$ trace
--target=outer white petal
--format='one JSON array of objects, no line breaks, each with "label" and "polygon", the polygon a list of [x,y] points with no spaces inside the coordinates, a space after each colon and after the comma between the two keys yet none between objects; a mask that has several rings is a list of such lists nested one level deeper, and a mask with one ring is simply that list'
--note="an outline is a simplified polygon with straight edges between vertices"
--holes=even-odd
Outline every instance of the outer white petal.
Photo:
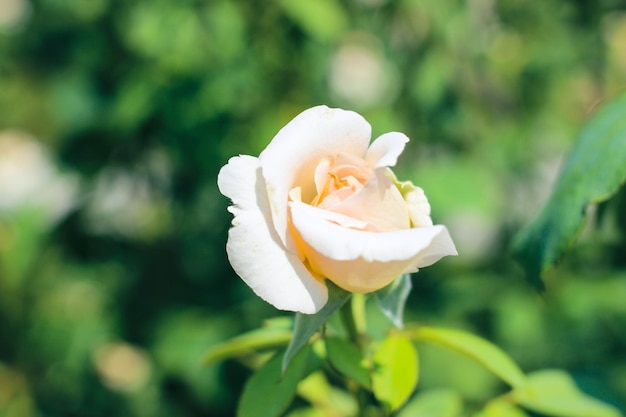
[{"label": "outer white petal", "polygon": [[[371,232],[346,228],[328,220],[324,214],[319,212],[324,210],[302,203],[295,203],[290,203],[293,223],[295,228],[305,242],[325,256],[338,260],[349,260],[361,258],[369,262],[378,261],[385,262],[412,258],[419,254],[420,258],[431,251],[430,244],[440,235],[445,237],[440,244],[434,246],[432,255],[440,257],[457,254],[455,247],[444,225],[439,225],[383,232]],[[434,262],[429,260],[428,266]],[[419,267],[428,265],[415,265]]]},{"label": "outer white petal", "polygon": [[326,304],[328,296],[325,284],[313,277],[297,256],[287,251],[274,229],[272,225],[272,219],[259,160],[251,156],[238,156],[230,159],[228,164],[221,169],[217,179],[220,192],[232,200],[234,204],[229,209],[235,216],[230,230],[226,249],[230,263],[235,271],[253,290],[258,296],[279,309],[311,314],[316,312]]},{"label": "outer white petal", "polygon": [[373,142],[372,143],[367,151],[365,158],[366,163],[372,168],[387,167],[395,166],[398,158],[404,149],[405,145],[409,140],[407,136],[398,132],[391,132],[382,135]]},{"label": "outer white petal", "polygon": [[291,203],[292,221],[302,240],[306,245],[306,255],[314,268],[345,289],[358,292],[370,292],[381,288],[390,282],[401,273],[414,272],[421,267],[430,265],[445,256],[458,254],[446,228],[440,225],[387,232],[373,232],[349,229],[328,221],[316,208],[302,203]]},{"label": "outer white petal", "polygon": [[316,166],[325,157],[344,153],[364,157],[371,137],[371,127],[367,121],[357,113],[340,109],[331,109],[325,106],[317,106],[303,112],[282,128],[259,157],[267,186],[269,201],[275,229],[283,243],[292,251],[296,250],[294,242],[288,232],[288,191],[296,185],[302,187],[302,201],[311,201],[316,195],[314,179]]}]

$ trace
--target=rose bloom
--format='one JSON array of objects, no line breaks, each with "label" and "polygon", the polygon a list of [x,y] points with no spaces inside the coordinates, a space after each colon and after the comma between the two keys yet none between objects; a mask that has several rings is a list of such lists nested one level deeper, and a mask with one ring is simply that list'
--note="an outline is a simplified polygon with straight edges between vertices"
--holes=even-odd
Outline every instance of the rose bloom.
[{"label": "rose bloom", "polygon": [[399,182],[389,167],[393,167],[409,139],[403,134],[395,132],[384,134],[370,144],[371,128],[368,122],[356,112],[317,106],[303,112],[282,128],[259,157],[243,155],[231,158],[218,175],[219,191],[234,202],[228,209],[234,216],[227,243],[228,258],[235,272],[262,298],[279,309],[311,314],[320,310],[329,299],[325,279],[350,292],[367,293],[383,288],[400,275],[434,263],[444,256],[458,254],[447,230],[443,225],[433,225],[430,216],[430,207],[422,189],[409,182]]}]

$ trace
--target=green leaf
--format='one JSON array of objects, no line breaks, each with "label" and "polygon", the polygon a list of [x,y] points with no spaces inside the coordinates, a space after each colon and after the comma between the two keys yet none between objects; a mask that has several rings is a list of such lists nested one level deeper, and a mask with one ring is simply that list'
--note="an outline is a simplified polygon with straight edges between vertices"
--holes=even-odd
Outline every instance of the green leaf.
[{"label": "green leaf", "polygon": [[461,415],[462,411],[462,400],[459,394],[454,391],[446,389],[434,389],[418,393],[397,415],[397,417],[456,417]]},{"label": "green leaf", "polygon": [[209,349],[206,353],[203,362],[206,367],[228,358],[244,356],[259,350],[284,346],[288,344],[292,337],[292,331],[285,329],[268,327],[254,330],[214,346]]},{"label": "green leaf", "polygon": [[300,408],[289,413],[286,417],[327,417],[327,414],[325,412],[314,407],[303,407],[305,408]]},{"label": "green leaf", "polygon": [[513,387],[523,386],[525,383],[525,377],[523,373],[516,363],[501,349],[485,339],[463,331],[451,329],[428,327],[419,327],[413,334],[416,340],[421,340],[437,344],[444,347],[452,350],[477,362]]},{"label": "green leaf", "polygon": [[579,390],[571,376],[560,370],[540,370],[527,376],[527,385],[513,391],[512,396],[517,403],[533,411],[559,417],[619,417],[623,415],[615,408],[587,395]]},{"label": "green leaf", "polygon": [[356,416],[358,412],[358,404],[356,398],[351,394],[331,384],[326,377],[322,369],[311,374],[299,383],[297,390],[298,397],[303,399],[313,406],[320,416],[324,417],[335,416]]},{"label": "green leaf", "polygon": [[309,374],[321,367],[322,361],[313,351],[312,346],[306,346],[293,358],[290,368],[283,374],[281,367],[282,359],[280,353],[275,356],[248,379],[244,388],[237,411],[237,417],[278,417],[284,412],[294,398],[298,384],[303,379]]},{"label": "green leaf", "polygon": [[389,285],[379,290],[374,293],[375,298],[381,310],[392,322],[396,327],[401,328],[403,327],[403,316],[406,302],[412,287],[411,278],[409,274],[403,274],[402,276],[396,279]]},{"label": "green leaf", "polygon": [[583,129],[575,142],[562,170],[551,195],[539,216],[532,223],[521,230],[515,238],[513,244],[513,255],[524,265],[528,279],[538,287],[542,286],[541,275],[544,270],[553,265],[573,242],[581,228],[586,208],[590,204],[606,200],[617,191],[626,180],[626,93],[622,95],[604,107]]},{"label": "green leaf", "polygon": [[495,399],[497,400],[490,401],[483,410],[473,415],[473,417],[528,417],[528,414],[521,409],[516,406],[508,401],[504,399]]},{"label": "green leaf", "polygon": [[394,335],[385,339],[376,348],[373,355],[374,369],[372,373],[372,388],[375,397],[391,411],[397,410],[406,402],[417,386],[419,371],[418,355],[416,349],[411,340],[405,337]]},{"label": "green leaf", "polygon": [[325,339],[327,356],[330,362],[338,371],[357,382],[367,389],[371,386],[369,370],[363,364],[363,358],[358,348],[345,340],[337,337],[333,337]]},{"label": "green leaf", "polygon": [[350,297],[350,293],[338,287],[331,282],[327,281],[329,296],[328,302],[318,313],[311,315],[296,313],[294,324],[293,336],[284,355],[282,365],[282,371],[285,372],[294,356],[307,344],[312,335],[324,325],[334,312],[342,306]]}]

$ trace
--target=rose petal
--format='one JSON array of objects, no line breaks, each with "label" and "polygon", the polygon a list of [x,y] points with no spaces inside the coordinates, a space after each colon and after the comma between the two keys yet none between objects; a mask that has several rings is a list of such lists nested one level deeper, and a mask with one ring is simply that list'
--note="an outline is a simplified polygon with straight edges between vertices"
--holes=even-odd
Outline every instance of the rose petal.
[{"label": "rose petal", "polygon": [[331,165],[329,157],[325,157],[318,163],[315,169],[314,175],[314,179],[316,188],[317,196],[325,194],[325,190],[329,181],[329,170]]},{"label": "rose petal", "polygon": [[387,174],[390,179],[396,186],[406,202],[409,212],[412,227],[417,227],[432,226],[433,224],[430,215],[430,205],[426,196],[422,188],[416,186],[410,181],[399,181],[391,170],[387,170]]},{"label": "rose petal", "polygon": [[380,168],[375,170],[366,183],[364,187],[344,200],[330,206],[323,204],[319,206],[341,214],[366,222],[371,225],[370,230],[383,231],[406,229],[410,228],[410,220],[408,208],[399,190],[386,175],[387,168]]},{"label": "rose petal", "polygon": [[290,203],[293,224],[305,246],[304,252],[313,268],[346,290],[357,292],[370,292],[382,288],[402,273],[415,272],[418,268],[430,265],[445,256],[458,254],[446,228],[440,225],[384,232],[373,232],[349,229],[327,221],[321,209],[301,203]]},{"label": "rose petal", "polygon": [[419,187],[414,186],[410,181],[408,181],[402,184],[401,191],[408,207],[411,221],[414,227],[432,226],[433,224],[430,215],[430,205],[424,191]]},{"label": "rose petal", "polygon": [[[344,227],[355,229],[359,229],[363,230],[367,228],[368,224],[367,222],[359,220],[353,217],[343,215],[329,210],[322,209],[318,210],[314,213],[320,217],[318,218],[330,221]],[[297,201],[296,199],[291,201]]]},{"label": "rose petal", "polygon": [[259,160],[251,156],[238,156],[230,159],[228,164],[221,169],[217,179],[220,192],[232,200],[234,204],[228,208],[235,216],[229,234],[227,245],[228,258],[234,270],[258,296],[279,309],[310,314],[317,312],[326,304],[328,296],[326,284],[312,276],[297,255],[287,251],[272,226],[272,220]]},{"label": "rose petal", "polygon": [[[324,255],[337,260],[349,260],[361,258],[369,262],[376,261],[384,262],[412,258],[418,254],[425,255],[422,251],[430,251],[429,246],[436,236],[440,234],[447,236],[443,241],[443,245],[436,246],[432,250],[440,250],[439,258],[445,256],[458,254],[445,226],[440,225],[383,232],[362,231],[346,228],[327,220],[325,210],[302,203],[290,202],[293,225],[303,239],[310,245]],[[415,265],[418,267],[427,265]]]},{"label": "rose petal", "polygon": [[395,166],[398,158],[404,149],[405,145],[409,140],[407,136],[398,132],[391,132],[382,135],[373,141],[366,153],[365,160],[368,165],[372,168],[387,167]]},{"label": "rose petal", "polygon": [[354,112],[337,109],[331,109],[325,106],[317,106],[303,112],[282,128],[259,157],[267,187],[274,227],[279,237],[289,250],[295,251],[295,243],[288,232],[288,215],[287,206],[289,190],[297,185],[302,187],[302,197],[304,201],[311,201],[316,195],[314,178],[317,165],[324,157],[333,156],[343,153],[364,157],[371,135],[371,126],[362,116]]}]

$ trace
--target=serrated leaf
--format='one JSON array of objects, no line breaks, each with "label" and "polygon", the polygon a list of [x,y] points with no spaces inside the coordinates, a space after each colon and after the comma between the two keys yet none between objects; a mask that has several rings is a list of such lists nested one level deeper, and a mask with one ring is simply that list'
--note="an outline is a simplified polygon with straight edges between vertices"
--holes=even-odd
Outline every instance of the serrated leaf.
[{"label": "serrated leaf", "polygon": [[203,362],[204,366],[209,366],[225,359],[235,357],[245,356],[260,350],[278,347],[286,346],[292,338],[292,331],[279,328],[272,328],[268,327],[254,330],[238,336],[210,348],[206,353]]},{"label": "serrated leaf", "polygon": [[394,335],[385,339],[376,348],[373,355],[374,369],[371,376],[372,380],[372,390],[375,397],[391,411],[399,409],[409,398],[417,386],[419,375],[419,364],[417,351],[411,340],[405,337]]},{"label": "serrated leaf", "polygon": [[524,407],[540,413],[558,417],[619,417],[623,415],[615,408],[583,393],[576,385],[572,377],[562,370],[541,370],[528,375],[527,380],[527,385],[513,391],[512,396],[515,401]]},{"label": "serrated leaf", "polygon": [[311,373],[321,367],[322,361],[313,351],[312,346],[306,346],[294,357],[288,370],[283,374],[281,370],[282,355],[278,354],[269,361],[249,378],[245,385],[237,410],[237,417],[278,417],[284,412],[294,398],[298,383]]},{"label": "serrated leaf", "polygon": [[420,393],[408,402],[397,415],[397,417],[456,417],[461,415],[462,411],[462,400],[459,394],[455,391],[444,389],[435,389],[426,391]]},{"label": "serrated leaf", "polygon": [[370,377],[370,372],[363,364],[363,358],[358,348],[345,340],[337,337],[334,337],[325,339],[327,356],[330,362],[339,372],[352,379],[367,389],[371,386]]},{"label": "serrated leaf", "polygon": [[379,290],[374,293],[375,298],[381,310],[392,322],[396,327],[401,328],[403,327],[403,318],[406,302],[412,288],[412,282],[409,274],[404,274],[396,279],[389,285]]},{"label": "serrated leaf", "polygon": [[540,214],[533,222],[521,230],[515,238],[513,245],[513,254],[522,264],[531,283],[539,287],[542,286],[541,275],[544,270],[553,265],[573,242],[581,228],[587,206],[591,203],[601,202],[613,195],[626,180],[626,94],[623,94],[601,109],[583,129],[575,142],[560,174],[552,193]]},{"label": "serrated leaf", "polygon": [[335,285],[331,282],[327,281],[329,296],[327,304],[317,313],[312,315],[308,315],[296,313],[292,338],[283,357],[282,368],[284,373],[287,369],[289,364],[298,351],[306,345],[313,334],[319,330],[328,320],[334,312],[338,309],[349,299],[351,294]]},{"label": "serrated leaf", "polygon": [[513,387],[523,386],[525,383],[525,375],[514,361],[503,351],[499,347],[484,339],[473,334],[458,330],[441,328],[427,327],[419,327],[413,334],[416,340],[420,340],[430,342],[452,350],[477,362]]}]

